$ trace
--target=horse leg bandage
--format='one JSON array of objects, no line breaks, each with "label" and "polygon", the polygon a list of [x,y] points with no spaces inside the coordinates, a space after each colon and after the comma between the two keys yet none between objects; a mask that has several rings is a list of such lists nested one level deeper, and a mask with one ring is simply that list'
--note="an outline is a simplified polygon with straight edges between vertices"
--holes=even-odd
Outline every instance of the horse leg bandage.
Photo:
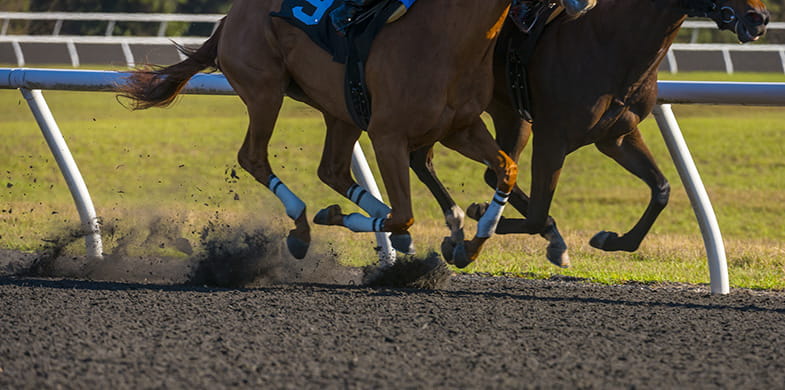
[{"label": "horse leg bandage", "polygon": [[385,218],[370,218],[358,213],[352,213],[343,217],[343,223],[344,226],[354,232],[381,232],[384,226],[384,222]]},{"label": "horse leg bandage", "polygon": [[301,216],[304,211],[306,206],[304,202],[300,199],[278,178],[274,175],[271,174],[268,187],[279,199],[285,207],[287,215],[292,219],[296,219]]},{"label": "horse leg bandage", "polygon": [[489,238],[494,232],[497,226],[504,208],[509,198],[510,193],[504,193],[498,190],[497,190],[493,198],[485,212],[479,220],[478,223],[476,237],[483,238]]},{"label": "horse leg bandage", "polygon": [[383,218],[387,217],[391,210],[391,208],[382,202],[365,189],[357,184],[353,184],[346,193],[346,197],[365,211],[372,217]]}]

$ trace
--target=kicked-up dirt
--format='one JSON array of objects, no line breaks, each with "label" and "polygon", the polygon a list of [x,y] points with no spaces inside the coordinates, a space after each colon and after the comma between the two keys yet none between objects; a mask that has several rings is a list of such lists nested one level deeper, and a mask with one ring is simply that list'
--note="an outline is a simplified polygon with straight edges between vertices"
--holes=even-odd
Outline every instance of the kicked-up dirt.
[{"label": "kicked-up dirt", "polygon": [[[4,250],[0,254],[0,388],[362,388],[781,388],[785,382],[785,293],[733,290],[729,296],[711,296],[706,286],[636,284],[609,286],[571,280],[529,280],[520,278],[452,274],[431,257],[422,261],[431,265],[403,269],[427,274],[428,283],[411,279],[394,288],[377,281],[402,278],[367,279],[372,273],[329,265],[330,259],[301,262],[299,278],[271,278],[271,269],[281,270],[281,266],[231,265],[242,273],[255,272],[268,275],[243,287],[211,287],[234,279],[225,262],[196,264],[146,259],[109,258],[101,267],[68,259],[38,265],[32,273],[33,256]],[[224,257],[244,256],[242,250]]]}]

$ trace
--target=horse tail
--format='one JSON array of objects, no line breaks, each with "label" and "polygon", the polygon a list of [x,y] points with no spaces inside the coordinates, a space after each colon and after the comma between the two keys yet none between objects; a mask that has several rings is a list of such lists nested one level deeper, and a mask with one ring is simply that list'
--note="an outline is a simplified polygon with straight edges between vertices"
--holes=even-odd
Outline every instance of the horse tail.
[{"label": "horse tail", "polygon": [[148,68],[133,71],[126,79],[126,83],[119,87],[120,97],[127,98],[131,101],[130,108],[134,110],[146,109],[153,107],[165,107],[171,104],[187,83],[196,73],[206,68],[218,69],[217,59],[218,53],[218,44],[225,19],[221,19],[215,31],[202,46],[196,49],[192,49],[176,44],[178,50],[186,56],[185,60],[169,66]]}]

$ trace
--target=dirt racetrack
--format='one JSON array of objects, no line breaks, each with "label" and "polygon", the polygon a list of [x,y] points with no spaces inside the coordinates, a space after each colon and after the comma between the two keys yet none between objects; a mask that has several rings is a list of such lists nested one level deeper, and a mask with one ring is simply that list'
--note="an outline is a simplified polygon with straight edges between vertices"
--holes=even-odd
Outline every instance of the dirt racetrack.
[{"label": "dirt racetrack", "polygon": [[[178,283],[139,283],[15,275],[7,259],[24,255],[0,251],[6,262],[0,280],[0,388],[294,388],[362,388],[782,388],[785,382],[785,293],[735,290],[728,296],[710,296],[706,286],[656,285],[606,286],[571,280],[536,280],[475,275],[448,275],[436,290],[357,286],[349,284],[291,282],[266,284],[250,288],[217,288]],[[126,273],[139,266],[126,266]]]}]

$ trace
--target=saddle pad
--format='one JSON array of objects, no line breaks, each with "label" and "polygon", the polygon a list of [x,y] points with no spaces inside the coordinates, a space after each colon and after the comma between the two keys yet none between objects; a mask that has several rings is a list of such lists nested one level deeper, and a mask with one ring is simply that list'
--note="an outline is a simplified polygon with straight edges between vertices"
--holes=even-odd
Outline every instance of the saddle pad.
[{"label": "saddle pad", "polygon": [[[330,12],[342,4],[342,0],[284,0],[280,11],[271,13],[272,16],[279,17],[304,31],[317,45],[330,54],[335,62],[345,64],[348,56],[348,46],[347,39],[337,33],[331,25],[329,16]],[[407,9],[417,0],[392,0],[403,4]]]}]

